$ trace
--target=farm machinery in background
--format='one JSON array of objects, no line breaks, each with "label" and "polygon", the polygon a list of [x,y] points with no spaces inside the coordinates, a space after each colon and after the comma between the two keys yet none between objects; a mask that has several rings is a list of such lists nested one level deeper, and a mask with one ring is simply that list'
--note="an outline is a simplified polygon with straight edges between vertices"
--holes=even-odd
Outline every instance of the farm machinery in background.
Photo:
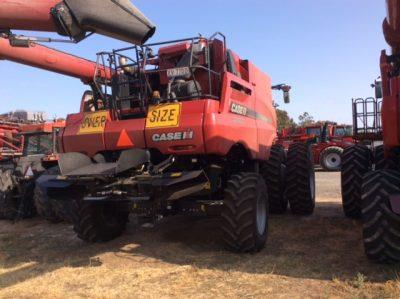
[{"label": "farm machinery in background", "polygon": [[22,155],[23,143],[23,139],[19,135],[20,129],[20,125],[12,122],[8,122],[4,117],[0,122],[0,166],[5,163],[12,158],[19,155]]},{"label": "farm machinery in background", "polygon": [[[63,122],[45,122],[46,116],[40,112],[32,112],[20,110],[0,115],[0,126],[1,128],[0,135],[0,218],[14,220],[14,219],[30,217],[36,215],[36,210],[34,206],[33,193],[34,183],[35,179],[44,171],[44,167],[49,167],[57,164],[57,150],[55,146],[56,142],[54,133],[63,126]],[[37,203],[42,205],[38,207],[43,207],[43,199],[39,198]]]},{"label": "farm machinery in background", "polygon": [[399,97],[400,75],[400,3],[395,0],[387,0],[387,16],[383,23],[383,31],[386,40],[391,47],[392,53],[388,54],[383,49],[380,61],[381,81],[374,85],[377,99],[353,100],[353,112],[354,122],[359,124],[354,133],[360,135],[370,144],[375,145],[377,139],[382,141],[382,146],[368,146],[362,143],[346,148],[343,154],[343,163],[341,176],[343,208],[346,216],[353,218],[361,218],[363,229],[363,239],[365,252],[368,258],[374,261],[385,263],[400,262],[400,162],[399,158],[400,150],[400,103]]},{"label": "farm machinery in background", "polygon": [[341,156],[344,149],[356,143],[355,139],[353,137],[352,126],[344,125],[338,125],[334,123],[325,122],[324,124],[320,123],[297,128],[293,130],[287,129],[283,129],[279,135],[278,143],[284,146],[287,150],[292,142],[302,142],[311,145],[313,154],[313,161],[315,165],[320,165],[326,171],[339,171],[341,166]]}]

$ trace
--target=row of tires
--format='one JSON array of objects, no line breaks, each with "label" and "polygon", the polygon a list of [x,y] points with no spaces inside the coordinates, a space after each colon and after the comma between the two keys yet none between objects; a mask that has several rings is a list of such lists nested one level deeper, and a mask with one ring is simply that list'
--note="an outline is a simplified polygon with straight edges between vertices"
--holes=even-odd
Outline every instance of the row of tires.
[{"label": "row of tires", "polygon": [[363,230],[363,240],[365,252],[368,258],[374,261],[384,263],[394,263],[400,261],[400,216],[394,212],[392,205],[392,200],[400,200],[400,175],[398,159],[395,155],[391,155],[385,159],[384,154],[384,150],[382,146],[376,147],[374,151],[363,145],[356,145],[345,149],[342,158],[342,169],[341,176],[343,209],[346,216],[353,219],[361,219]]},{"label": "row of tires", "polygon": [[53,223],[64,221],[72,222],[71,215],[71,210],[69,206],[69,203],[50,199],[36,183],[34,179],[27,179],[16,176],[13,169],[0,169],[0,219],[13,220],[13,221],[33,217],[37,215]]},{"label": "row of tires", "polygon": [[[222,211],[220,216],[224,242],[229,249],[238,252],[255,252],[260,250],[264,245],[267,239],[269,213],[281,214],[287,211],[289,205],[293,214],[300,215],[309,215],[313,213],[315,205],[315,176],[310,146],[303,143],[292,143],[287,154],[281,145],[274,145],[271,149],[270,159],[262,166],[259,173],[251,172],[240,172],[232,174],[225,184],[224,190]],[[72,200],[57,200],[49,198],[43,190],[32,181],[29,186],[29,193],[23,194],[18,198],[18,184],[13,184],[5,188],[6,184],[1,182],[13,174],[8,171],[0,172],[0,218],[14,219],[23,218],[17,216],[33,216],[36,212],[44,218],[52,222],[58,222],[64,220],[71,221],[79,238],[89,242],[105,242],[116,238],[125,230],[129,217],[127,209],[123,208],[120,203],[95,203],[82,201],[80,196],[71,195]],[[22,213],[21,207],[27,202],[31,203],[29,210]]]},{"label": "row of tires", "polygon": [[[257,252],[263,247],[267,239],[269,213],[284,213],[289,205],[292,212],[299,215],[312,215],[315,205],[315,177],[310,147],[302,143],[291,144],[287,157],[282,146],[276,145],[272,147],[269,161],[262,168],[260,173],[246,172],[235,173],[227,180],[224,190],[222,211],[220,216],[224,242],[227,248],[236,252]],[[77,201],[78,216],[73,228],[81,239],[91,242],[106,242],[119,236],[124,231],[129,215],[115,203],[94,203]]]}]

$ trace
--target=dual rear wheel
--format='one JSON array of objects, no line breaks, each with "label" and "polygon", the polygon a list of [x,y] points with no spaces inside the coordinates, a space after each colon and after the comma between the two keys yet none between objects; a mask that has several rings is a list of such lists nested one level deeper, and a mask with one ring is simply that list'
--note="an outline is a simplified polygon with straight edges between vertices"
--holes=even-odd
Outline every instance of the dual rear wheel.
[{"label": "dual rear wheel", "polygon": [[[269,212],[282,213],[286,210],[289,202],[293,214],[310,215],[313,211],[315,204],[315,178],[310,146],[302,143],[297,143],[290,146],[287,160],[283,148],[275,145],[271,150],[271,157],[261,174],[250,172],[241,172],[233,174],[227,181],[224,190],[223,202],[221,214],[221,225],[224,242],[228,249],[237,252],[257,252],[263,248],[267,240]],[[128,218],[128,214],[125,209],[120,209],[117,203],[94,203],[77,200],[78,216],[73,228],[81,239],[91,242],[104,242],[116,238],[124,231]]]},{"label": "dual rear wheel", "polygon": [[262,175],[254,173],[241,173],[233,175],[230,179],[225,190],[223,210],[221,214],[222,222],[223,238],[227,247],[236,252],[257,252],[263,247],[267,239],[269,213],[285,213],[289,202],[292,213],[300,215],[312,215],[315,205],[315,176],[310,147],[303,143],[294,143],[289,148],[287,160],[283,147],[276,145],[272,146],[270,158],[262,172]]},{"label": "dual rear wheel", "polygon": [[400,207],[397,206],[400,201],[400,172],[394,168],[397,164],[393,157],[389,157],[390,160],[384,157],[383,147],[376,147],[373,154],[366,146],[361,145],[358,145],[345,149],[343,156],[342,177],[342,192],[343,208],[345,215],[351,218],[360,218],[362,223],[364,249],[367,257],[371,260],[382,263],[392,263],[400,261],[400,216],[396,213],[400,213]]}]

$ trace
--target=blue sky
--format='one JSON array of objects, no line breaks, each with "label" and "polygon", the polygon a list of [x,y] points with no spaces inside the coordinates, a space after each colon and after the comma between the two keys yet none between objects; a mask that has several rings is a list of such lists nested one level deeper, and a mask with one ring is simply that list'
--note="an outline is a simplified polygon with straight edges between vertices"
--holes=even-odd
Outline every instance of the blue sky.
[{"label": "blue sky", "polygon": [[[369,85],[379,74],[379,57],[381,49],[387,48],[382,32],[381,25],[385,15],[385,0],[269,0],[203,0],[195,4],[190,1],[135,0],[134,4],[146,14],[159,28],[151,41],[160,41],[193,36],[199,33],[210,35],[216,31],[224,32],[228,39],[228,45],[243,58],[247,58],[271,76],[274,83],[287,83],[293,86],[291,105],[280,105],[295,119],[306,110],[318,120],[333,120],[339,122],[351,123],[351,98],[372,96],[373,92]],[[0,112],[17,109],[38,110],[45,110],[50,117],[57,116],[61,117],[78,110],[82,93],[87,88],[78,80],[8,62],[0,61]],[[100,36],[93,36],[77,45],[51,44],[52,47],[94,60],[96,52],[122,47],[124,43]],[[279,92],[276,96],[277,103],[282,103]],[[52,36],[49,34],[41,33],[35,35]]]}]

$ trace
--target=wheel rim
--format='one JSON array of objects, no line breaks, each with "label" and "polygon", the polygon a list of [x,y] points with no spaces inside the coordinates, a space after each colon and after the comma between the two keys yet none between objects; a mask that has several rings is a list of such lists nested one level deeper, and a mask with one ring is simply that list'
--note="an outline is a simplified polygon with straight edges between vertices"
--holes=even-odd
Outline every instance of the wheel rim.
[{"label": "wheel rim", "polygon": [[260,195],[257,200],[257,215],[256,213],[257,230],[259,235],[263,235],[265,231],[266,224],[267,218],[267,214],[266,201],[265,201],[263,196]]},{"label": "wheel rim", "polygon": [[328,168],[331,169],[336,169],[340,167],[341,163],[341,158],[339,154],[337,153],[330,153],[326,156],[325,161],[325,163]]},{"label": "wheel rim", "polygon": [[315,197],[315,175],[314,171],[311,171],[311,173],[309,177],[310,177],[310,190],[311,198],[314,199]]}]

